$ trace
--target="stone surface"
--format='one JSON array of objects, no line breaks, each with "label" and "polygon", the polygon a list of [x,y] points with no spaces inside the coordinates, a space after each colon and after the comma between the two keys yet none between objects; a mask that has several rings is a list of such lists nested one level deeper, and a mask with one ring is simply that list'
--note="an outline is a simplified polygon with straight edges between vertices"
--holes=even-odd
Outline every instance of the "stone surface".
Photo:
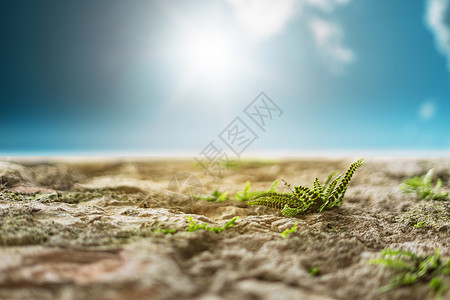
[{"label": "stone surface", "polygon": [[[379,290],[393,273],[385,268],[368,264],[368,259],[376,258],[381,248],[394,247],[429,255],[438,247],[444,257],[450,256],[449,201],[439,203],[419,202],[413,196],[400,194],[397,186],[404,178],[424,174],[432,166],[444,180],[444,189],[449,190],[450,159],[370,159],[355,173],[341,208],[296,218],[286,218],[274,209],[250,206],[234,200],[234,194],[242,189],[248,179],[253,189],[268,189],[274,179],[285,179],[293,185],[311,185],[315,177],[325,179],[329,173],[337,169],[343,172],[353,160],[318,159],[243,161],[226,170],[221,178],[211,178],[191,160],[91,161],[16,161],[0,162],[0,175],[3,180],[0,193],[0,299],[306,299],[434,299],[425,282],[380,294]],[[181,186],[177,193],[170,186],[175,174],[190,173],[198,178],[204,193],[210,193],[215,189],[228,192],[232,199],[219,203],[196,199],[190,196],[190,186]],[[199,222],[221,227],[234,216],[240,217],[236,224],[219,234],[202,230],[188,232],[187,215]],[[298,231],[283,239],[280,233],[297,223]],[[412,226],[423,219],[427,221],[427,227],[419,228]],[[318,276],[311,276],[308,271],[312,268],[319,268]],[[285,186],[279,186],[278,191],[289,192]],[[174,234],[163,232],[174,229]],[[450,296],[449,291],[442,298]]]}]

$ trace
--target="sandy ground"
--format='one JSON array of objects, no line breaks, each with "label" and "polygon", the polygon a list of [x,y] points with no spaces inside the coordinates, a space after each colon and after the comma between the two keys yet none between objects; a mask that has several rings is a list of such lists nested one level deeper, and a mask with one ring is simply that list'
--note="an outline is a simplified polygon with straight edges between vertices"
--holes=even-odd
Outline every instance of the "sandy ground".
[{"label": "sandy ground", "polygon": [[[340,159],[303,158],[278,160],[247,160],[234,163],[223,170],[220,177],[210,176],[191,159],[166,160],[152,159],[113,159],[66,160],[3,159],[0,164],[0,299],[295,299],[434,299],[425,282],[383,293],[378,290],[386,284],[393,271],[379,266],[367,264],[369,259],[378,257],[380,250],[388,247],[405,249],[429,255],[439,248],[443,257],[450,257],[450,201],[435,203],[419,201],[412,195],[403,195],[397,187],[406,178],[423,174],[432,167],[444,183],[444,190],[450,190],[450,158],[403,159],[399,158],[369,158],[353,177],[341,208],[297,218],[285,218],[278,210],[247,205],[234,199],[234,194],[242,190],[247,180],[251,182],[252,190],[268,189],[275,179],[284,179],[294,185],[311,185],[316,176],[323,180],[334,170],[344,171],[356,158]],[[201,230],[188,232],[187,216],[211,226],[222,226],[236,215],[240,217],[234,226],[220,233]],[[194,199],[189,194],[208,194],[217,189],[229,192],[231,199],[220,203]],[[294,225],[298,220],[298,231],[284,239],[280,233]],[[158,229],[176,229],[176,234],[154,232]],[[310,268],[320,268],[316,277],[309,274]],[[427,221],[422,229],[412,226],[420,221]],[[277,190],[287,192],[286,186],[278,185]],[[450,298],[448,289],[442,298]]]}]

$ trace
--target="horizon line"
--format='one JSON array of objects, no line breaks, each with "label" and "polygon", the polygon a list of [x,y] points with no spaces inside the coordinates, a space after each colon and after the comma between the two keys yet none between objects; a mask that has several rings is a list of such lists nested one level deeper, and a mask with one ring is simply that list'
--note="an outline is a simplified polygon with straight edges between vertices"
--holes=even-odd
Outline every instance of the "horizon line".
[{"label": "horizon line", "polygon": [[[352,157],[356,156],[371,157],[388,157],[390,156],[397,157],[401,156],[406,157],[450,157],[450,149],[358,149],[337,149],[329,150],[320,149],[316,150],[277,150],[255,151],[246,151],[240,156],[227,153],[229,159],[265,158],[312,157]],[[199,157],[201,151],[193,151],[189,150],[183,151],[177,151],[169,150],[167,151],[22,151],[0,152],[0,158],[78,158],[94,158],[99,157],[112,158],[116,157],[153,158],[180,158]]]}]

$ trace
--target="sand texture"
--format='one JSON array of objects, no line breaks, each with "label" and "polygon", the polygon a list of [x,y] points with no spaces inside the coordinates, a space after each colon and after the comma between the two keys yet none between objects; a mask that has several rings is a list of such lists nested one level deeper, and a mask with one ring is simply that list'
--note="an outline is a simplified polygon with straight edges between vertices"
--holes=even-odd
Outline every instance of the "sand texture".
[{"label": "sand texture", "polygon": [[[218,178],[208,174],[191,159],[111,159],[67,160],[3,159],[0,164],[0,299],[321,299],[435,299],[425,281],[383,293],[379,291],[396,271],[368,263],[369,259],[379,257],[380,250],[390,247],[408,250],[421,254],[432,254],[437,247],[444,258],[450,256],[450,201],[438,202],[419,201],[414,195],[403,195],[397,187],[405,178],[424,174],[431,168],[435,168],[435,176],[443,179],[443,190],[450,191],[450,158],[368,158],[356,172],[349,186],[342,206],[337,209],[294,218],[284,217],[279,210],[258,206],[251,206],[235,200],[235,193],[242,190],[249,179],[252,190],[267,190],[275,179],[284,179],[294,185],[312,185],[315,176],[323,180],[334,170],[344,172],[355,159],[300,158],[271,160],[243,160],[226,167]],[[188,215],[201,224],[207,223],[211,226],[222,226],[234,217],[240,216],[235,225],[220,233],[202,230],[188,232]],[[223,202],[211,202],[193,198],[190,194],[209,194],[215,189],[229,193],[230,199]],[[293,226],[298,221],[298,231],[283,239],[281,232]],[[308,272],[312,268],[320,268],[315,277]],[[416,229],[413,225],[425,220],[424,227]],[[280,183],[276,189],[285,192],[290,191]],[[441,299],[450,299],[449,287]],[[163,233],[164,228],[176,233]],[[445,283],[450,287],[450,279],[446,278]]]}]

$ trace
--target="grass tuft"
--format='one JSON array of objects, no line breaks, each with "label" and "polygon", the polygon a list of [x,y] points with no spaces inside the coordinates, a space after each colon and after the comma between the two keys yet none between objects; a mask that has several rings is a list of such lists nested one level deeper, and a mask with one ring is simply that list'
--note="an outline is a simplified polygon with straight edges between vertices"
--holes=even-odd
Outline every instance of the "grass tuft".
[{"label": "grass tuft", "polygon": [[436,249],[434,254],[426,256],[421,256],[409,251],[393,249],[388,248],[380,252],[381,256],[380,258],[370,260],[369,264],[383,265],[391,269],[395,269],[398,272],[392,277],[387,285],[381,288],[380,292],[385,292],[399,287],[412,285],[419,281],[428,282],[429,287],[435,294],[436,298],[438,298],[445,292],[447,288],[442,281],[444,277],[448,277],[450,274],[450,258],[444,261],[440,255],[440,251]]},{"label": "grass tuft", "polygon": [[251,200],[257,197],[262,194],[267,193],[275,192],[275,188],[278,184],[278,180],[275,180],[272,184],[269,190],[265,191],[250,191],[250,181],[247,181],[245,185],[244,190],[240,192],[237,192],[235,195],[236,200],[242,202],[246,202]]},{"label": "grass tuft", "polygon": [[441,192],[439,190],[442,185],[442,180],[438,178],[435,187],[432,186],[432,180],[434,169],[430,169],[427,174],[419,177],[415,177],[405,180],[403,183],[399,185],[399,189],[405,194],[416,194],[420,200],[425,200],[429,201],[432,200],[443,201],[448,197],[449,193]]},{"label": "grass tuft", "polygon": [[192,195],[192,197],[193,197],[200,200],[205,200],[209,202],[222,202],[226,200],[229,200],[228,193],[229,192],[220,192],[219,190],[215,189],[211,194],[211,195],[202,196],[196,195]]}]

